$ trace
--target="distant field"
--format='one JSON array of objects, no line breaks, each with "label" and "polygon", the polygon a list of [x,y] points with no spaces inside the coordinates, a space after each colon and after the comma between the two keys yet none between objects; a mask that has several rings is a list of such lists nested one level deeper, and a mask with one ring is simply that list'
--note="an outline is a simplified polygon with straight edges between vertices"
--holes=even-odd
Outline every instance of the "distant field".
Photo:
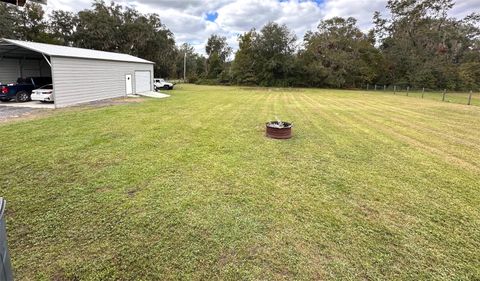
[{"label": "distant field", "polygon": [[[480,280],[480,107],[416,98],[368,92],[331,90],[275,89],[179,85],[170,98],[100,108],[90,107],[60,110],[34,120],[0,124],[2,143],[0,147],[0,195],[8,200],[7,220],[10,250],[17,280],[369,280]],[[294,138],[286,142],[264,138],[264,123],[276,117],[294,122]]]}]

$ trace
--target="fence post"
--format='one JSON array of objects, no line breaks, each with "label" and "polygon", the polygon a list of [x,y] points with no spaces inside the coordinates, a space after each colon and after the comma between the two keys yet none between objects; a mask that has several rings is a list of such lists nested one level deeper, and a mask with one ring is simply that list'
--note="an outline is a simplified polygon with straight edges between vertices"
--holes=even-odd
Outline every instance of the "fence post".
[{"label": "fence post", "polygon": [[369,91],[369,84],[367,82],[367,91]]},{"label": "fence post", "polygon": [[407,88],[406,96],[409,96],[409,91],[410,87],[408,85]]},{"label": "fence post", "polygon": [[446,91],[446,89],[444,89],[442,99],[442,101],[445,101]]},{"label": "fence post", "polygon": [[468,100],[468,104],[466,105],[471,105],[472,95],[472,91],[470,91]]},{"label": "fence post", "polygon": [[423,86],[422,91],[422,100],[424,97],[425,88]]},{"label": "fence post", "polygon": [[386,85],[384,85],[384,91],[386,91]]},{"label": "fence post", "polygon": [[0,280],[13,281],[13,276],[7,243],[6,224],[4,214],[6,203],[4,199],[0,197]]},{"label": "fence post", "polygon": [[394,95],[396,95],[396,85],[394,85]]}]

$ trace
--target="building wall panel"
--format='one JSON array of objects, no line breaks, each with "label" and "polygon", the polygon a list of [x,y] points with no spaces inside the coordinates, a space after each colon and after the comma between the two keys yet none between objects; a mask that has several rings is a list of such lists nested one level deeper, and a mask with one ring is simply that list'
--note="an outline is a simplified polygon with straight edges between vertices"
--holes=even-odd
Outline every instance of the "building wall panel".
[{"label": "building wall panel", "polygon": [[4,84],[15,82],[20,76],[20,69],[19,60],[17,59],[3,59],[1,60],[0,61],[0,82]]},{"label": "building wall panel", "polygon": [[3,84],[16,82],[19,77],[40,77],[38,76],[47,77],[51,77],[51,72],[50,67],[46,61],[42,59],[2,59],[0,62],[0,82],[5,83]]},{"label": "building wall panel", "polygon": [[[51,57],[52,73],[54,85],[56,107],[62,107],[99,100],[126,96],[126,85],[125,80],[126,75],[130,75],[134,78],[135,71],[150,71],[153,80],[153,64],[149,64],[88,59],[57,57]],[[135,94],[137,89],[133,89]],[[150,88],[153,89],[153,83]],[[133,84],[135,88],[135,80]]]}]

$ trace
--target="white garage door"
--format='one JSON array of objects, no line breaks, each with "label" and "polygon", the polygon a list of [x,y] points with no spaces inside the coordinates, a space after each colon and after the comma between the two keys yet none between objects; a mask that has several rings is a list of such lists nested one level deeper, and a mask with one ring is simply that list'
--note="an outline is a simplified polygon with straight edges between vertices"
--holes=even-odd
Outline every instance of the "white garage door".
[{"label": "white garage door", "polygon": [[136,93],[139,93],[151,91],[151,75],[149,71],[136,71],[135,74],[135,85]]}]

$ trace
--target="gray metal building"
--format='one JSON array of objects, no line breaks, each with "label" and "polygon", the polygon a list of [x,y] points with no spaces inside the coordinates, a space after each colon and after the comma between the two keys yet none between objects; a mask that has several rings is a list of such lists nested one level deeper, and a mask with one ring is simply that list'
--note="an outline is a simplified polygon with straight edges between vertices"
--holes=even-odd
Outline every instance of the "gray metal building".
[{"label": "gray metal building", "polygon": [[0,82],[4,84],[15,82],[20,77],[52,77],[54,92],[55,108],[63,107],[92,101],[112,98],[152,91],[153,87],[154,63],[131,55],[54,45],[6,39],[0,39]]}]

